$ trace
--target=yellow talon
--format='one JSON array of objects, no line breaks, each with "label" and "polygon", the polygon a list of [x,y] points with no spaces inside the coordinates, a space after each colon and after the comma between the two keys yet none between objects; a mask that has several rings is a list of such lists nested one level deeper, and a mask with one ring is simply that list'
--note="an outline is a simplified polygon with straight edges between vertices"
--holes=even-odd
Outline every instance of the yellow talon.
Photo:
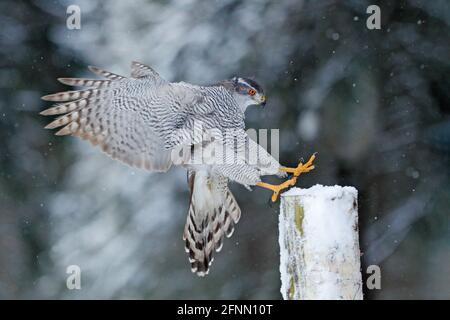
[{"label": "yellow talon", "polygon": [[280,191],[281,191],[291,186],[295,185],[297,178],[298,177],[294,176],[293,177],[278,185],[274,185],[263,182],[258,182],[256,185],[270,190],[273,191],[272,197],[271,198],[272,202],[276,202],[278,198]]},{"label": "yellow talon", "polygon": [[271,198],[272,202],[276,202],[278,198],[280,192],[285,189],[296,184],[298,176],[302,173],[308,172],[314,169],[314,165],[311,165],[315,159],[315,154],[313,154],[308,161],[304,164],[300,163],[296,168],[282,167],[281,166],[280,171],[294,174],[291,178],[282,183],[278,185],[274,185],[263,182],[259,182],[255,185],[274,191]]},{"label": "yellow talon", "polygon": [[312,164],[315,159],[316,155],[314,153],[305,164],[303,164],[300,162],[298,166],[296,168],[282,167],[281,166],[280,171],[291,173],[296,177],[298,177],[301,173],[305,173],[310,171],[314,169],[315,168]]}]

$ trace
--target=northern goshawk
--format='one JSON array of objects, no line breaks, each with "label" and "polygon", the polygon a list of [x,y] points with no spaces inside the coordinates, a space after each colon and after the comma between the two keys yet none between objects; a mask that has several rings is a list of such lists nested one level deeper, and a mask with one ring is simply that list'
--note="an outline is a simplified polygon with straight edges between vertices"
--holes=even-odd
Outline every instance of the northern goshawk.
[{"label": "northern goshawk", "polygon": [[[301,163],[295,168],[282,167],[269,153],[246,134],[244,121],[246,108],[251,105],[265,105],[266,99],[263,90],[254,80],[237,77],[206,86],[200,86],[182,82],[173,83],[165,80],[150,67],[137,62],[132,62],[131,77],[125,77],[94,67],[88,67],[91,71],[105,79],[59,78],[63,84],[88,88],[84,90],[62,92],[44,96],[43,100],[58,102],[54,106],[41,112],[42,115],[61,115],[45,127],[49,129],[62,127],[55,135],[73,135],[83,138],[100,147],[110,156],[132,166],[152,171],[166,172],[173,164],[187,168],[190,193],[190,205],[183,235],[192,271],[201,276],[206,275],[213,260],[213,252],[221,249],[224,236],[230,237],[242,213],[228,186],[229,179],[246,186],[260,186],[273,191],[272,201],[276,201],[280,191],[295,184],[299,174],[313,169],[313,155],[305,165]],[[272,185],[261,181],[261,177],[267,175],[285,176],[289,172],[292,177],[279,185]]]}]

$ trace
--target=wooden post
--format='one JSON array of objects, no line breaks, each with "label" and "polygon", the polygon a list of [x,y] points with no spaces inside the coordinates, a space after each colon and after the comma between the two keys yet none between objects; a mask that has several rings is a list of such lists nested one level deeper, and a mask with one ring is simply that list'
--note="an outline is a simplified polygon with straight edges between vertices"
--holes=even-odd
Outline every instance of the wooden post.
[{"label": "wooden post", "polygon": [[359,300],[363,299],[358,232],[358,219],[357,190],[352,187],[330,186],[317,185],[307,189],[293,188],[281,196],[281,203],[279,219],[280,266],[281,280],[281,291],[283,298],[291,300],[324,299],[332,299]]}]

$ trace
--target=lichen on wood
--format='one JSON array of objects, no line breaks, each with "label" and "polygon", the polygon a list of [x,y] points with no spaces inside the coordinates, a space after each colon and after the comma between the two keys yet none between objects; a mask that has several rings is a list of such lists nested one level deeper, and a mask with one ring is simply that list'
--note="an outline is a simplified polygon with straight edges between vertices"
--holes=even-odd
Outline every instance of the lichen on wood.
[{"label": "lichen on wood", "polygon": [[303,235],[303,226],[302,226],[304,215],[303,207],[298,203],[296,203],[295,208],[295,224],[297,228],[300,233],[300,235]]}]

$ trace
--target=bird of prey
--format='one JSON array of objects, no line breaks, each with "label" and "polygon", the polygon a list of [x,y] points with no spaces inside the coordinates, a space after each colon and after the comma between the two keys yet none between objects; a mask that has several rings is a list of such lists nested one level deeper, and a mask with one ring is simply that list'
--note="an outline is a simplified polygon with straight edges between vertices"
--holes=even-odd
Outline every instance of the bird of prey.
[{"label": "bird of prey", "polygon": [[[57,79],[64,84],[86,89],[62,92],[43,96],[43,100],[57,102],[54,106],[41,112],[42,115],[60,115],[54,121],[47,125],[48,129],[60,128],[55,135],[73,135],[89,141],[94,145],[100,146],[102,150],[113,158],[135,167],[153,171],[166,172],[173,164],[186,168],[190,193],[190,203],[183,236],[192,271],[199,276],[207,275],[213,259],[213,252],[221,250],[224,236],[230,237],[242,213],[227,184],[230,180],[248,187],[259,186],[273,191],[272,201],[276,201],[280,191],[295,184],[300,173],[312,170],[314,155],[304,164],[300,163],[296,168],[284,167],[262,147],[247,136],[245,131],[244,114],[247,107],[251,105],[265,106],[266,100],[263,89],[252,79],[237,77],[206,86],[195,85],[184,82],[168,82],[150,67],[138,62],[131,62],[131,77],[126,77],[94,67],[88,67],[91,71],[104,79],[62,78]],[[285,176],[292,173],[291,178],[278,185],[262,182],[261,177],[267,175]]]}]

